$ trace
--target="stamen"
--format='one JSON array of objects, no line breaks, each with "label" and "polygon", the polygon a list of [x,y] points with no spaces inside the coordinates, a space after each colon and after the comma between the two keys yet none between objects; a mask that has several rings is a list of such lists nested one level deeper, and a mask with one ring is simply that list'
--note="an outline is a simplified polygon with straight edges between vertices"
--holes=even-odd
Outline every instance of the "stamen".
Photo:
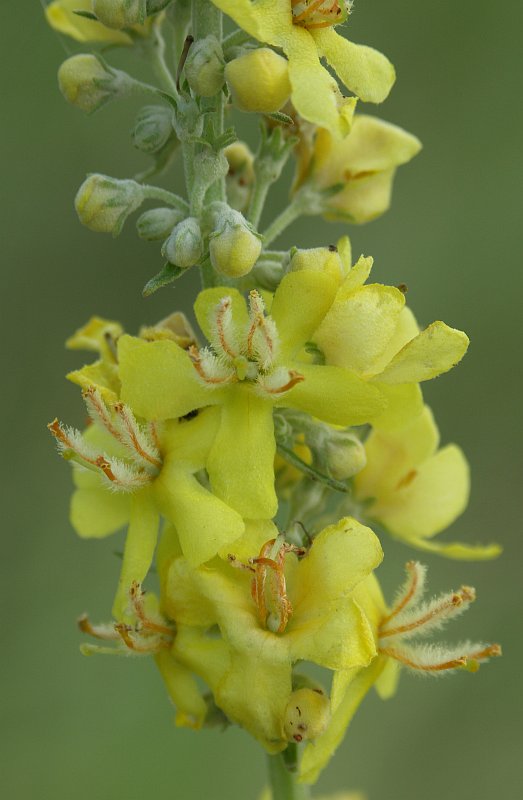
[{"label": "stamen", "polygon": [[130,587],[129,591],[132,607],[141,623],[141,627],[144,629],[167,635],[172,639],[174,634],[174,629],[166,624],[160,624],[150,619],[146,614],[143,600],[145,593],[138,582],[133,581]]},{"label": "stamen", "polygon": [[238,380],[236,372],[227,366],[221,365],[218,359],[206,347],[199,351],[195,347],[191,347],[188,352],[197,373],[201,380],[211,388],[214,386],[235,382]]},{"label": "stamen", "polygon": [[161,456],[153,442],[149,441],[147,435],[140,429],[136,420],[130,408],[121,403],[114,405],[114,409],[120,421],[122,433],[124,434],[124,442],[129,448],[133,449],[140,459],[160,471],[162,465]]},{"label": "stamen", "polygon": [[406,564],[407,579],[404,585],[400,590],[395,603],[390,613],[382,619],[381,626],[382,627],[393,618],[410,605],[414,605],[424,592],[425,581],[427,568],[418,562],[411,561]]},{"label": "stamen", "polygon": [[89,387],[82,392],[83,397],[90,417],[94,423],[98,423],[107,430],[109,434],[118,441],[121,442],[122,440],[121,434],[113,424],[110,414],[104,402],[100,391],[94,387]]},{"label": "stamen", "polygon": [[83,614],[77,621],[79,629],[84,633],[99,639],[106,640],[119,640],[119,635],[114,628],[114,624],[105,624],[93,625],[90,621],[87,614]]},{"label": "stamen", "polygon": [[90,446],[85,443],[81,434],[79,431],[70,427],[65,427],[56,419],[51,423],[49,423],[47,427],[57,442],[59,450],[66,458],[69,452],[77,455],[80,459],[93,466],[97,466],[97,454]]},{"label": "stamen", "polygon": [[152,476],[133,467],[115,458],[110,460],[105,456],[99,456],[94,463],[99,467],[114,489],[126,492],[141,488],[151,482]]},{"label": "stamen", "polygon": [[450,660],[427,664],[415,660],[410,652],[402,651],[396,648],[380,648],[379,652],[384,655],[388,656],[398,661],[411,669],[426,672],[437,672],[455,669],[466,666],[468,660],[464,655]]},{"label": "stamen", "polygon": [[212,339],[216,349],[220,350],[233,360],[238,356],[238,352],[234,334],[234,326],[232,314],[232,300],[230,296],[222,298],[212,316],[211,321],[214,335]]},{"label": "stamen", "polygon": [[[305,376],[294,370],[287,370],[283,368],[270,375],[270,376],[258,377],[258,385],[262,391],[270,395],[279,395],[291,390],[295,386],[299,383],[305,380]],[[286,383],[274,386],[274,384],[278,379],[282,380],[282,372],[286,372]]]},{"label": "stamen", "polygon": [[115,628],[126,646],[132,651],[140,653],[156,653],[163,649],[169,649],[172,645],[172,641],[159,637],[155,637],[148,640],[144,638],[141,643],[131,636],[132,628],[124,623],[116,623]]},{"label": "stamen", "polygon": [[380,638],[402,635],[415,631],[419,633],[422,628],[427,632],[435,627],[440,627],[443,621],[460,613],[475,600],[475,592],[473,588],[464,586],[457,592],[440,597],[418,610],[418,615],[392,629],[385,629],[381,627],[379,632]]}]

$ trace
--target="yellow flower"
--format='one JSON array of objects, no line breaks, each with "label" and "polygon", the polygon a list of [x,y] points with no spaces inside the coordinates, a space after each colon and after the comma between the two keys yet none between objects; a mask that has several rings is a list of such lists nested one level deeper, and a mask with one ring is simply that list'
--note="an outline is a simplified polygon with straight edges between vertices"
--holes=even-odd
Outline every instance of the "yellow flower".
[{"label": "yellow flower", "polygon": [[325,200],[325,218],[329,220],[362,223],[370,221],[389,209],[394,177],[397,167],[410,161],[421,149],[421,144],[417,138],[396,126],[373,117],[364,115],[356,115],[349,135],[341,143],[326,129],[318,128],[311,147],[301,146],[298,150],[297,178],[294,187],[295,192],[305,181],[322,191],[338,185],[344,187]]},{"label": "yellow flower", "polygon": [[213,0],[214,4],[233,19],[242,29],[261,42],[283,50],[289,61],[289,75],[292,91],[291,99],[295,108],[304,119],[326,128],[335,136],[342,137],[348,133],[350,125],[340,101],[340,95],[336,82],[322,65],[320,59],[324,58],[334,69],[345,86],[363,100],[379,103],[386,98],[395,80],[394,68],[382,54],[371,48],[352,43],[336,33],[332,26],[346,16],[347,4],[337,2],[329,6],[340,11],[318,25],[316,17],[311,18],[310,13],[291,0]]},{"label": "yellow flower", "polygon": [[314,742],[306,745],[300,767],[300,781],[314,783],[343,739],[347,728],[364,697],[373,685],[384,700],[396,691],[400,667],[405,667],[419,674],[435,676],[458,670],[475,672],[483,662],[501,654],[500,645],[466,642],[457,645],[425,644],[412,640],[425,637],[468,609],[476,597],[472,587],[463,586],[458,591],[446,593],[428,601],[422,601],[425,590],[426,567],[416,562],[408,562],[407,567],[407,579],[399,591],[392,608],[387,608],[375,575],[370,575],[355,588],[353,598],[362,609],[374,632],[378,655],[368,667],[335,671],[331,694],[332,719],[325,732]]},{"label": "yellow flower", "polygon": [[201,292],[195,304],[196,317],[213,348],[192,349],[191,356],[172,341],[145,342],[129,336],[122,336],[118,343],[122,400],[146,420],[162,420],[181,417],[196,409],[212,405],[219,406],[219,427],[206,465],[214,493],[248,519],[270,518],[275,514],[277,506],[274,484],[275,443],[272,411],[276,407],[296,408],[331,424],[345,426],[365,423],[382,412],[385,403],[379,390],[344,367],[317,365],[299,360],[301,351],[329,308],[336,290],[335,282],[326,274],[302,271],[286,275],[274,295],[270,317],[265,317],[261,298],[256,291],[250,294],[250,313],[239,291],[222,287]]},{"label": "yellow flower", "polygon": [[[366,618],[352,596],[354,589],[381,563],[382,551],[376,536],[355,520],[347,518],[321,531],[306,555],[283,542],[270,522],[252,524],[228,563],[217,559],[207,566],[193,569],[184,558],[176,557],[159,568],[162,584],[162,610],[176,625],[177,632],[172,649],[174,658],[202,677],[211,688],[216,703],[231,720],[246,728],[270,752],[278,752],[286,747],[290,733],[285,730],[287,704],[293,692],[292,665],[297,661],[311,661],[332,670],[350,669],[367,665],[376,654],[373,633]],[[241,563],[246,554],[252,554],[271,530],[273,538],[262,546],[260,556]]]},{"label": "yellow flower", "polygon": [[373,420],[373,425],[382,429],[399,429],[422,411],[423,405],[419,383],[433,378],[449,370],[459,362],[467,350],[469,341],[467,335],[438,320],[420,332],[412,312],[405,304],[405,294],[395,287],[378,284],[364,285],[372,267],[372,258],[361,257],[349,272],[337,293],[335,300],[318,328],[312,336],[312,340],[324,354],[326,363],[349,369],[380,390],[389,403],[383,414]]},{"label": "yellow flower", "polygon": [[455,543],[450,544],[432,542],[432,537],[449,526],[466,508],[469,495],[469,468],[462,450],[452,443],[439,450],[439,433],[429,408],[425,407],[422,413],[398,431],[373,431],[365,442],[367,465],[355,478],[354,485],[356,499],[368,502],[364,513],[370,518],[378,521],[395,537],[417,548],[459,559],[474,559],[493,558],[501,552],[500,546],[471,546]]},{"label": "yellow flower", "polygon": [[124,32],[110,29],[106,27],[100,22],[83,17],[74,13],[76,11],[85,11],[92,12],[92,0],[54,0],[45,9],[46,18],[51,27],[60,33],[67,35],[80,42],[96,42],[107,44],[132,45],[132,38]]}]

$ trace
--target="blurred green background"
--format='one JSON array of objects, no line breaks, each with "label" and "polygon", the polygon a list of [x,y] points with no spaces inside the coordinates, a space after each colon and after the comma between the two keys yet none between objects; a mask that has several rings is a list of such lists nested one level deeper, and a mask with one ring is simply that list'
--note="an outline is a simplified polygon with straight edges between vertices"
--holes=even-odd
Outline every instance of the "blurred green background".
[{"label": "blurred green background", "polygon": [[[2,9],[2,172],[3,334],[3,539],[1,563],[3,604],[1,673],[3,742],[0,752],[1,796],[18,800],[104,800],[166,797],[254,800],[264,784],[263,755],[241,731],[194,733],[175,729],[162,682],[149,660],[82,658],[74,618],[87,609],[95,620],[107,618],[119,563],[112,554],[122,541],[82,542],[74,536],[67,519],[71,472],[56,455],[45,425],[55,416],[80,425],[84,414],[78,390],[62,378],[83,356],[63,351],[63,340],[93,313],[121,320],[131,332],[187,304],[196,284],[187,280],[144,301],[140,287],[160,266],[158,249],[137,239],[131,223],[119,239],[93,234],[78,224],[72,204],[74,193],[88,171],[127,177],[146,164],[127,137],[137,104],[115,104],[89,119],[64,103],[56,87],[55,72],[71,45],[46,27],[39,2],[19,2]],[[522,4],[517,0],[498,4],[475,0],[437,2],[360,0],[349,28],[353,39],[381,48],[397,65],[398,83],[379,115],[416,133],[424,142],[424,152],[398,175],[392,211],[380,220],[351,232],[355,251],[375,255],[377,280],[409,285],[409,300],[422,324],[439,318],[468,332],[473,344],[461,367],[427,386],[425,395],[436,411],[444,442],[459,441],[472,463],[473,493],[469,510],[446,537],[471,541],[501,540],[506,552],[496,563],[455,563],[428,556],[433,591],[471,583],[478,589],[478,601],[448,636],[502,641],[506,657],[470,674],[430,682],[403,675],[398,696],[385,704],[369,695],[318,789],[363,788],[369,800],[416,800],[516,798],[521,792],[521,555],[521,344],[519,340],[523,282],[521,266],[521,55]],[[292,227],[279,243],[307,246],[334,241],[345,228],[307,220]],[[387,592],[392,592],[412,551],[386,540],[386,562],[379,572]],[[285,188],[271,195],[272,211],[286,203]],[[164,185],[180,187],[180,167],[176,166]]]}]

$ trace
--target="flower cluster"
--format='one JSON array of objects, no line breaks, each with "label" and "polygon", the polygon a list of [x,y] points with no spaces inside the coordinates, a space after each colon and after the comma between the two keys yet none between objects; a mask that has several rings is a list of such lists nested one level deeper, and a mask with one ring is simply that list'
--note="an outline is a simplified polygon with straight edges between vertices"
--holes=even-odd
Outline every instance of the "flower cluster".
[{"label": "flower cluster", "polygon": [[[384,556],[378,533],[386,533],[412,547],[457,559],[488,559],[499,554],[499,547],[433,541],[466,509],[469,489],[468,461],[456,444],[439,447],[439,431],[420,385],[454,368],[467,352],[468,336],[438,320],[421,328],[406,302],[406,287],[369,282],[373,259],[362,256],[353,263],[349,237],[325,248],[272,250],[268,247],[296,217],[306,214],[349,223],[366,223],[389,209],[395,171],[418,153],[421,145],[415,136],[367,114],[354,114],[357,101],[382,102],[394,83],[394,70],[387,58],[370,47],[352,44],[334,28],[350,19],[351,3],[333,0],[196,0],[191,16],[180,0],[52,0],[45,13],[52,27],[79,42],[132,48],[152,64],[158,81],[151,85],[112,67],[98,52],[73,54],[59,69],[59,86],[67,101],[89,113],[132,91],[155,99],[139,113],[132,132],[132,144],[154,160],[151,168],[129,180],[90,174],[76,195],[77,216],[92,230],[118,235],[127,219],[150,199],[162,205],[143,210],[136,223],[140,238],[161,243],[164,266],[143,287],[146,297],[198,267],[204,284],[194,302],[195,331],[181,310],[131,336],[116,322],[94,317],[68,340],[69,348],[94,352],[96,359],[67,375],[81,389],[90,422],[83,432],[55,420],[48,426],[62,456],[73,465],[71,523],[80,537],[101,538],[126,528],[126,540],[110,623],[97,626],[82,616],[80,630],[109,644],[83,644],[82,651],[153,656],[176,709],[176,723],[188,727],[237,724],[249,732],[270,754],[289,753],[301,743],[300,781],[314,782],[340,742],[357,707],[373,684],[383,698],[395,692],[399,667],[429,674],[476,670],[480,663],[501,652],[497,644],[426,645],[417,641],[469,607],[476,595],[469,586],[424,602],[425,566],[409,560],[406,582],[391,607],[386,605],[375,573]],[[290,157],[296,161],[290,204],[264,231],[258,230],[267,195]],[[257,155],[224,124],[224,115],[238,112],[262,114],[262,133]],[[187,198],[144,181],[164,171],[182,154]],[[329,680],[322,686],[311,677],[310,664],[323,668]],[[352,95],[346,98],[321,59],[325,59]],[[221,12],[239,27],[223,38]],[[174,66],[165,54],[175,48]]]}]

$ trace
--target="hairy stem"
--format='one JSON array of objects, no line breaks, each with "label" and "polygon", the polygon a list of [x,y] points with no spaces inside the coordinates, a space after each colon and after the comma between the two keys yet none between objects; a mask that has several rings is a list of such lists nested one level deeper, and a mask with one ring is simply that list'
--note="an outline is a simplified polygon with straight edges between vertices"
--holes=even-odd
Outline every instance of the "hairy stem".
[{"label": "hairy stem", "polygon": [[308,786],[297,783],[295,770],[289,768],[283,753],[272,756],[267,756],[267,760],[269,779],[272,795],[271,800],[309,800],[310,796],[310,792]]}]

